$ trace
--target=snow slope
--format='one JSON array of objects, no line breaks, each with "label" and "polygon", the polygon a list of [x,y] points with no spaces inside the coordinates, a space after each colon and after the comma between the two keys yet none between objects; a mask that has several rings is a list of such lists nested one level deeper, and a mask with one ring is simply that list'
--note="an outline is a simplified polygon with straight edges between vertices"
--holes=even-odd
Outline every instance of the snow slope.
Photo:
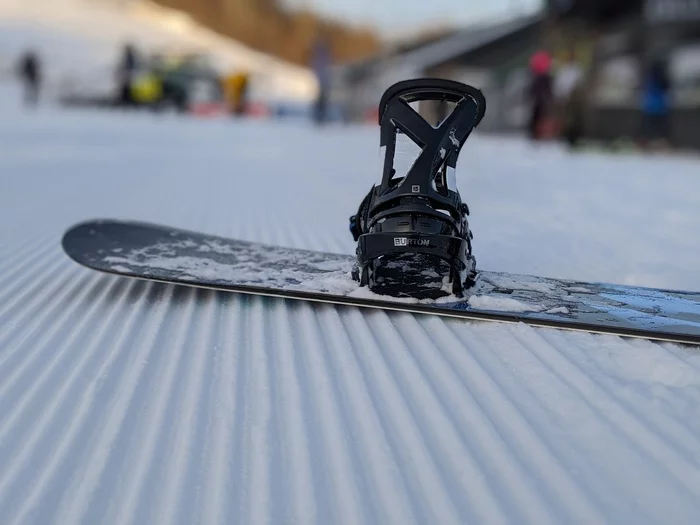
[{"label": "snow slope", "polygon": [[[358,127],[317,130],[295,123],[179,120],[171,116],[65,113],[51,109],[23,116],[11,107],[12,96],[0,102],[0,369],[0,514],[3,524],[280,524],[562,524],[692,524],[700,512],[700,349],[528,327],[467,322],[191,290],[97,275],[75,265],[60,251],[60,235],[71,223],[96,216],[149,220],[236,237],[349,253],[354,249],[346,221],[378,173],[377,130]],[[571,157],[554,148],[531,149],[519,141],[474,136],[465,148],[458,172],[460,187],[471,207],[479,265],[496,269],[700,290],[698,231],[700,224],[700,180],[697,160],[590,155]]]},{"label": "snow slope", "polygon": [[245,69],[252,73],[251,97],[256,100],[309,101],[316,93],[316,81],[310,71],[253,50],[233,40],[221,36],[195,23],[183,13],[158,6],[145,0],[22,0],[0,0],[0,68],[10,66],[17,57],[29,47],[40,52],[45,63],[50,85],[56,90],[70,81],[82,83],[94,90],[112,82],[114,77],[114,69],[123,45],[127,42],[134,42],[141,52],[180,51],[208,53],[215,66],[223,72]]}]

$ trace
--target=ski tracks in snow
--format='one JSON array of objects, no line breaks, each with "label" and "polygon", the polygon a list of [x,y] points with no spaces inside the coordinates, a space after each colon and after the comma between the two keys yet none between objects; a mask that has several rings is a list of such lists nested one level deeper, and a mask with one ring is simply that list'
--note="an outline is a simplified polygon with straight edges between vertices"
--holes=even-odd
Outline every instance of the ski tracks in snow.
[{"label": "ski tracks in snow", "polygon": [[[26,294],[12,294],[2,311],[0,367],[0,508],[9,525],[36,523],[99,523],[216,524],[238,519],[250,524],[297,523],[377,524],[382,523],[598,523],[628,521],[690,523],[700,509],[697,421],[691,418],[700,400],[700,362],[696,353],[675,345],[516,326],[500,326],[198,290],[92,275],[65,262],[48,264],[31,258],[45,276],[27,285]],[[104,323],[90,323],[98,315]]]},{"label": "ski tracks in snow", "polygon": [[[698,511],[698,422],[687,419],[700,399],[699,357],[677,346],[519,326],[492,325],[188,289],[86,274],[64,262],[43,267],[47,277],[73,272],[72,279],[40,279],[33,285],[45,288],[47,300],[37,304],[33,292],[21,297],[15,307],[0,311],[8,328],[1,330],[0,401],[0,508],[7,524],[56,523],[224,524],[236,519],[255,525],[278,523],[540,523],[662,522],[689,523]],[[624,356],[634,351],[637,364],[625,366]],[[52,327],[38,332],[31,321]],[[96,326],[89,321],[98,316],[105,322]]]},{"label": "ski tracks in snow", "polygon": [[[520,418],[525,418],[533,428],[538,428],[539,439],[557,465],[556,469],[544,468],[540,485],[560,488],[568,486],[582,489],[588,509],[600,509],[598,519],[581,520],[587,522],[627,521],[633,515],[636,523],[660,523],[672,516],[677,523],[688,523],[698,506],[686,504],[697,500],[698,459],[682,455],[684,447],[698,449],[698,439],[689,435],[683,420],[670,417],[644,399],[629,403],[620,393],[642,387],[636,396],[643,397],[649,394],[645,389],[655,389],[647,383],[637,384],[625,373],[613,388],[606,384],[606,373],[596,369],[604,355],[616,352],[629,355],[629,343],[617,337],[600,337],[583,334],[567,334],[519,325],[509,333],[489,331],[489,344],[501,350],[495,355],[484,354],[491,362],[488,367],[498,367],[501,391],[513,399]],[[659,346],[643,342],[644,351],[655,359],[663,359],[666,354]],[[533,441],[525,449],[532,451],[542,447]],[[552,475],[558,470],[563,476],[552,484]],[[562,497],[559,502],[570,508],[573,502]],[[640,485],[634,480],[654,480]],[[700,384],[700,376],[694,376],[696,385]],[[664,433],[673,439],[662,439]],[[620,444],[619,451],[612,443]]]},{"label": "ski tracks in snow", "polygon": [[[337,131],[349,140],[327,159],[305,152],[309,142],[291,140],[288,128],[259,127],[268,143],[301,157],[306,168],[291,172],[291,163],[279,149],[265,163],[245,161],[249,127],[212,129],[200,143],[188,135],[188,124],[158,127],[156,144],[147,140],[155,129],[144,123],[132,130],[151,152],[107,132],[123,153],[109,165],[90,154],[91,140],[80,141],[73,160],[62,165],[65,175],[48,163],[30,163],[27,175],[12,179],[11,193],[1,194],[6,227],[0,232],[0,521],[9,525],[39,524],[253,525],[694,524],[700,514],[700,352],[677,345],[194,290],[102,276],[78,268],[61,253],[58,243],[63,227],[97,214],[143,219],[234,237],[311,249],[352,253],[347,218],[364,194],[364,176],[373,168],[358,153],[361,144],[374,144],[360,131]],[[466,175],[470,205],[487,202],[474,220],[482,221],[479,253],[509,268],[535,267],[548,272],[568,266],[582,275],[620,276],[625,273],[618,243],[598,244],[597,228],[615,221],[624,212],[601,209],[596,192],[609,194],[616,203],[622,189],[658,179],[658,174],[637,172],[603,184],[579,157],[567,179],[549,174],[558,164],[546,155],[531,157],[537,171],[516,164],[524,154],[505,142],[483,138],[470,152],[479,169]],[[505,183],[539,188],[537,181],[557,181],[561,212],[569,210],[568,201],[582,208],[576,212],[589,215],[586,201],[598,209],[593,230],[596,249],[576,254],[566,244],[540,242],[563,229],[580,246],[591,246],[590,221],[541,221],[552,214],[549,194],[514,198],[500,191]],[[693,284],[692,254],[676,244],[690,222],[674,238],[657,234],[662,256],[682,265],[670,273]],[[678,202],[688,221],[694,217],[692,193]],[[634,259],[635,272],[653,272],[658,262]],[[524,250],[536,245],[551,251],[552,257]],[[672,179],[679,188],[692,178],[682,173]],[[102,128],[96,118],[88,132],[98,137]],[[22,230],[9,226],[11,219],[24,221]],[[511,217],[520,214],[530,221],[513,223]],[[21,198],[32,204],[25,208],[13,206]]]}]

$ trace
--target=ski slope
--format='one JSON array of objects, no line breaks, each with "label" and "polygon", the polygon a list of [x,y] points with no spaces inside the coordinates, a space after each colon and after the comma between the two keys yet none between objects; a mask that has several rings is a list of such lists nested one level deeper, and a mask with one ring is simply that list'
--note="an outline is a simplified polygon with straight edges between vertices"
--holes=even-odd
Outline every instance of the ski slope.
[{"label": "ski slope", "polygon": [[221,36],[198,24],[182,12],[162,7],[145,0],[0,0],[0,75],[7,74],[19,56],[28,49],[34,49],[39,53],[46,71],[46,82],[53,95],[65,92],[109,93],[114,89],[115,69],[125,43],[133,43],[144,56],[153,53],[204,53],[222,75],[245,69],[251,74],[250,96],[252,100],[267,102],[305,103],[314,98],[317,88],[315,77],[311,71],[249,48],[233,40]]},{"label": "ski slope", "polygon": [[[75,265],[60,250],[60,235],[72,223],[95,216],[154,221],[222,235],[305,248],[353,253],[347,219],[378,174],[377,129],[360,127],[315,129],[302,123],[182,119],[173,116],[67,113],[48,108],[24,115],[12,105],[16,92],[0,96],[0,387],[0,514],[3,524],[349,524],[693,524],[700,511],[700,349],[522,326],[477,323],[192,290],[97,275]],[[584,155],[573,157],[553,147],[532,148],[519,140],[474,135],[464,149],[458,171],[460,189],[471,207],[478,265],[498,270],[699,290],[700,163],[693,158]]]}]

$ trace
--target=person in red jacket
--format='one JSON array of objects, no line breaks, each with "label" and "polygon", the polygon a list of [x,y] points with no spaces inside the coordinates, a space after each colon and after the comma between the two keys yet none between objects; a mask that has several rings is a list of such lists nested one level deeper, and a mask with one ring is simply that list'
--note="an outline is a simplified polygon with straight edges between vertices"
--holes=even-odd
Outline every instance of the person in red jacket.
[{"label": "person in red jacket", "polygon": [[553,81],[551,73],[551,65],[552,61],[550,55],[545,51],[539,51],[533,55],[530,62],[531,80],[529,88],[529,97],[531,104],[530,116],[528,130],[529,137],[533,140],[537,140],[544,137],[545,127],[551,116],[553,100]]}]

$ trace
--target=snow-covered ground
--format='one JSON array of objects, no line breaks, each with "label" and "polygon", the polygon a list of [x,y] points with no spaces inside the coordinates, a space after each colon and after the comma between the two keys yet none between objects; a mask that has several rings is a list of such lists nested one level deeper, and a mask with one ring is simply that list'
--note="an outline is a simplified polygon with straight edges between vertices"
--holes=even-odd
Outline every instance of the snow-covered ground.
[{"label": "snow-covered ground", "polygon": [[198,24],[179,11],[164,8],[145,0],[0,0],[0,75],[12,67],[19,56],[29,48],[39,52],[46,70],[47,82],[52,91],[84,90],[90,93],[105,93],[113,89],[116,67],[123,45],[129,42],[134,43],[141,53],[168,52],[205,53],[219,71],[226,74],[244,69],[251,73],[250,97],[254,100],[299,103],[307,102],[315,96],[317,85],[311,71],[253,50],[233,40],[220,36]]},{"label": "snow-covered ground", "polygon": [[[23,115],[13,106],[14,95],[0,97],[0,477],[0,513],[2,524],[265,524],[499,524],[693,524],[700,511],[700,349],[514,325],[486,324],[191,290],[101,276],[78,267],[60,252],[60,234],[74,222],[97,216],[155,221],[216,234],[300,247],[353,253],[347,220],[379,172],[377,129],[360,127],[315,129],[305,123],[182,119],[171,116],[70,113],[47,109]],[[700,161],[693,158],[586,155],[572,156],[550,145],[535,149],[518,140],[474,135],[464,149],[458,171],[459,188],[471,207],[477,259],[482,268],[584,279],[700,290]]]}]

